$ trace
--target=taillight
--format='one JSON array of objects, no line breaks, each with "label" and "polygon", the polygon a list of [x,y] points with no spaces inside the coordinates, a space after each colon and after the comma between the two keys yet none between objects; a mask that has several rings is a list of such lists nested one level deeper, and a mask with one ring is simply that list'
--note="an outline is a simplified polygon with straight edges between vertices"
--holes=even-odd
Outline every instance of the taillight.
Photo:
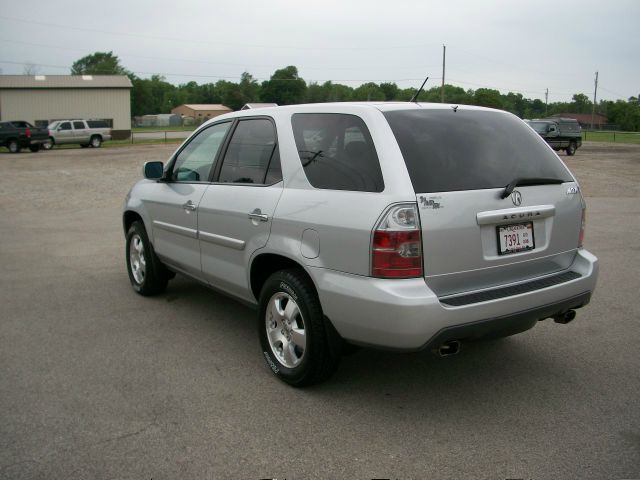
[{"label": "taillight", "polygon": [[372,261],[372,276],[380,278],[406,278],[421,277],[423,273],[422,260],[422,248],[420,228],[416,204],[403,204],[394,206],[387,210],[385,214],[376,227],[373,234],[371,255]]},{"label": "taillight", "polygon": [[30,138],[31,136],[31,132],[29,128],[26,128],[25,130],[25,134],[27,138]]}]

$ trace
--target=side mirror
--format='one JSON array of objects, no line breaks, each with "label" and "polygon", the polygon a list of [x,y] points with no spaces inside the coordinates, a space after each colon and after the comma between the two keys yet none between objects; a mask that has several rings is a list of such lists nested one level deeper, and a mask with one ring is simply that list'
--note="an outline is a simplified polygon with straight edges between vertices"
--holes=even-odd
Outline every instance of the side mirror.
[{"label": "side mirror", "polygon": [[145,162],[143,169],[143,174],[146,179],[154,180],[158,180],[162,178],[164,174],[164,167],[163,162],[157,161],[152,161],[148,162]]}]

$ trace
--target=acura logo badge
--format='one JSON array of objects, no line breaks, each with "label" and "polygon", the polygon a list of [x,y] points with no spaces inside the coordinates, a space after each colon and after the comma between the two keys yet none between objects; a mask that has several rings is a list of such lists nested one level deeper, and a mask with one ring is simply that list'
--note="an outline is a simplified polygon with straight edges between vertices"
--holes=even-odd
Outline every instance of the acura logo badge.
[{"label": "acura logo badge", "polygon": [[512,201],[515,206],[520,206],[522,202],[522,196],[520,192],[516,190],[514,190],[511,195],[511,197]]}]

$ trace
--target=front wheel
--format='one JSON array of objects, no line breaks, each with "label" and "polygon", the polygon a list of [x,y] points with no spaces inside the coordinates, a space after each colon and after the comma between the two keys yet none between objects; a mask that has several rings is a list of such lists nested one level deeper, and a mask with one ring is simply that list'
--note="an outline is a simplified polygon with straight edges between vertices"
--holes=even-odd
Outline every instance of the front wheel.
[{"label": "front wheel", "polygon": [[132,286],[136,292],[144,296],[152,296],[163,292],[166,288],[170,276],[164,266],[157,257],[149,240],[144,226],[141,222],[137,221],[130,226],[126,238],[126,260],[128,273]]},{"label": "front wheel", "polygon": [[573,156],[575,153],[577,149],[577,146],[575,142],[571,142],[567,148],[566,150],[566,154],[569,156]]},{"label": "front wheel", "polygon": [[291,385],[300,387],[322,382],[334,373],[340,361],[341,347],[342,341],[329,322],[324,319],[320,302],[312,283],[302,271],[292,269],[275,272],[265,283],[261,292],[259,305],[258,326],[259,337],[263,355],[269,368],[278,378]]},{"label": "front wheel", "polygon": [[101,146],[102,140],[100,136],[96,135],[95,135],[91,137],[90,142],[91,147],[95,148],[99,148]]}]

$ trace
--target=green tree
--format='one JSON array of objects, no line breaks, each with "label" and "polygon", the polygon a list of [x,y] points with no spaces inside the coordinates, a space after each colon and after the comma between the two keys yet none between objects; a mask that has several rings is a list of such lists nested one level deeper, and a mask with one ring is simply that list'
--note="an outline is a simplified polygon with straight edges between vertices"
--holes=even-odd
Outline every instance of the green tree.
[{"label": "green tree", "polygon": [[288,66],[282,69],[276,70],[269,80],[262,83],[262,89],[261,96],[263,101],[283,105],[295,104],[304,102],[306,95],[307,86],[305,81],[298,76],[298,69],[294,66]]},{"label": "green tree", "polygon": [[569,112],[574,113],[591,113],[593,104],[589,99],[587,95],[580,93],[578,93],[573,95],[571,104],[569,104]]},{"label": "green tree", "polygon": [[124,68],[120,63],[119,58],[110,51],[108,52],[97,52],[83,57],[73,63],[71,69],[71,75],[127,75],[133,78],[133,74]]},{"label": "green tree", "polygon": [[474,98],[474,104],[480,106],[502,109],[503,107],[503,98],[498,90],[485,88],[480,88],[475,91]]},{"label": "green tree", "polygon": [[399,89],[396,83],[385,82],[387,83],[382,83],[378,86],[382,91],[385,97],[384,99],[387,101],[391,101],[396,99],[399,93]]},{"label": "green tree", "polygon": [[376,83],[370,82],[361,85],[353,90],[353,100],[360,101],[385,101],[385,93]]}]

